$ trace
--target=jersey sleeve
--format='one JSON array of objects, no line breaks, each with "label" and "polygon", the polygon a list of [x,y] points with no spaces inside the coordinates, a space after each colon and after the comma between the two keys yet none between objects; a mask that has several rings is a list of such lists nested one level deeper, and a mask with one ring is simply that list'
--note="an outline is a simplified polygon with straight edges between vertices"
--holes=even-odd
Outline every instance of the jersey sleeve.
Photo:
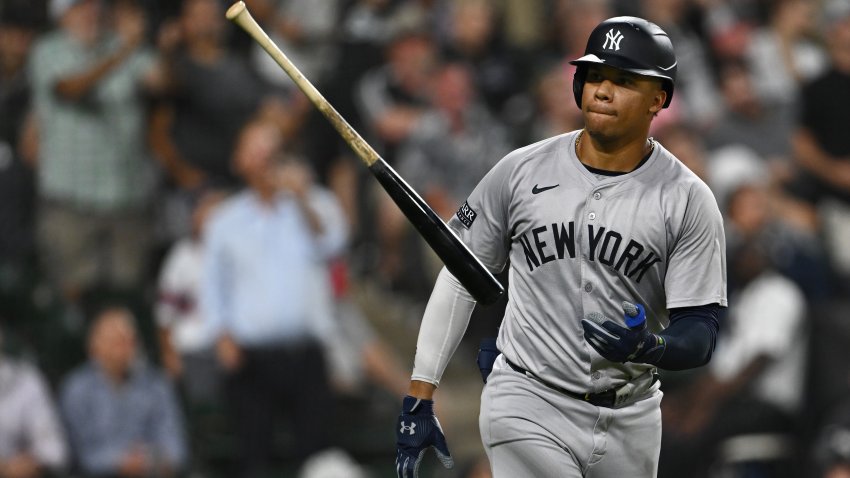
[{"label": "jersey sleeve", "polygon": [[508,227],[509,222],[508,217],[511,193],[510,182],[513,163],[508,156],[495,165],[478,184],[448,223],[452,229],[491,272],[498,273],[503,269],[507,261],[510,241]]},{"label": "jersey sleeve", "polygon": [[668,265],[665,280],[667,309],[704,305],[714,303],[727,307],[726,284],[726,251],[724,229],[721,215],[713,194],[703,182],[692,184],[687,194],[687,203],[678,235],[668,254]]}]

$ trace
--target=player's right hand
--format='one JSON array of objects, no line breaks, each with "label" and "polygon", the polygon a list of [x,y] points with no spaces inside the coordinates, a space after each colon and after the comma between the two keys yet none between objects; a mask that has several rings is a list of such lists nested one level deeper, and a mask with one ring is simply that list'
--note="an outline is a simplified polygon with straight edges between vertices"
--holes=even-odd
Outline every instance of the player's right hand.
[{"label": "player's right hand", "polygon": [[448,449],[445,437],[438,420],[433,411],[433,400],[420,399],[410,396],[406,396],[403,401],[401,414],[399,416],[396,428],[397,442],[397,448],[396,469],[398,478],[418,478],[418,470],[427,449],[433,447],[439,459],[446,468],[453,468],[454,462]]},{"label": "player's right hand", "polygon": [[655,363],[664,352],[666,344],[663,338],[650,332],[646,324],[645,310],[642,305],[623,302],[624,317],[627,327],[622,326],[597,312],[592,312],[581,321],[586,340],[600,355],[613,362]]}]

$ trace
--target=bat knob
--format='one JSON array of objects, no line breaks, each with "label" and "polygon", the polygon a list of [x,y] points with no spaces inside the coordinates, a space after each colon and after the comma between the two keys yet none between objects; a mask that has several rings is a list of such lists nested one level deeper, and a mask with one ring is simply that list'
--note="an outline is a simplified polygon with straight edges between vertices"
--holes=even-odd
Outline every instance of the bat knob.
[{"label": "bat knob", "polygon": [[247,7],[243,1],[238,1],[231,5],[228,9],[226,13],[226,18],[231,21],[235,18],[239,16],[242,12],[246,10]]}]

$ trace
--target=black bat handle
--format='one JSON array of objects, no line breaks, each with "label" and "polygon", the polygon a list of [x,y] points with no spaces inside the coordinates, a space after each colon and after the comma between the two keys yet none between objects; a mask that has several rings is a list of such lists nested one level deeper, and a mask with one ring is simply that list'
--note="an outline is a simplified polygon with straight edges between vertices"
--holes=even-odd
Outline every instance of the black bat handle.
[{"label": "black bat handle", "polygon": [[451,273],[465,286],[468,291],[479,303],[488,304],[495,302],[504,291],[503,286],[433,210],[383,159],[378,159],[369,168],[379,182],[433,250],[440,258]]}]

